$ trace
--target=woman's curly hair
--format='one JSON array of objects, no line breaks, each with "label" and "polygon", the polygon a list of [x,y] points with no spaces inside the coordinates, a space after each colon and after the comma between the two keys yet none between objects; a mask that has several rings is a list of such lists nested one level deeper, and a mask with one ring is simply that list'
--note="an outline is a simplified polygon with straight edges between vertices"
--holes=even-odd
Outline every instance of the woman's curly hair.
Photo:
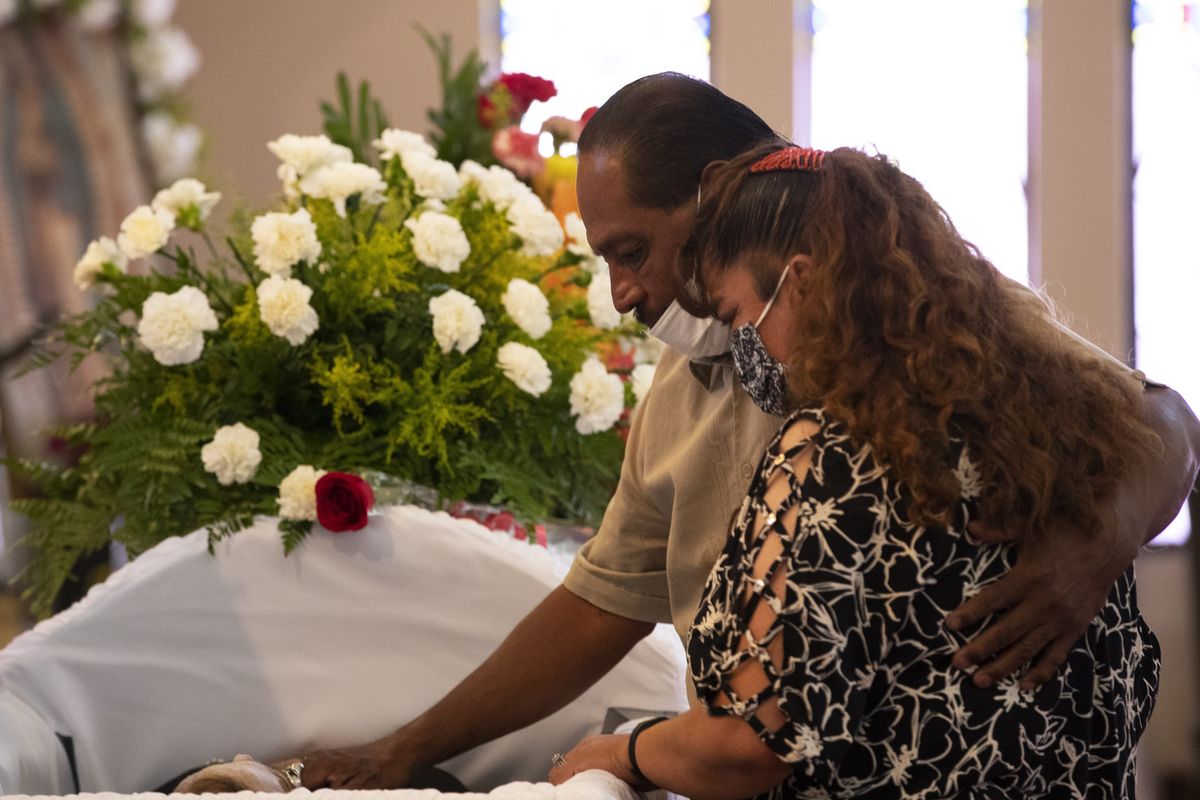
[{"label": "woman's curly hair", "polygon": [[[984,519],[1002,520],[1022,539],[1046,530],[1051,520],[1068,521],[1088,531],[1100,524],[1100,505],[1135,461],[1129,454],[1162,444],[1142,419],[1142,386],[1132,373],[1065,332],[1042,297],[1000,274],[957,230],[922,185],[885,158],[846,148],[828,151],[819,170],[751,173],[750,166],[781,146],[772,143],[710,170],[692,244],[705,273],[749,264],[763,299],[770,295],[784,263],[796,253],[810,256],[789,364],[789,387],[796,402],[816,402],[847,425],[855,440],[867,443],[911,492],[910,517],[921,524],[945,523],[962,490],[949,459],[951,436],[964,439],[982,475]],[[693,294],[680,293],[692,313],[711,314],[700,272],[680,263]]]}]

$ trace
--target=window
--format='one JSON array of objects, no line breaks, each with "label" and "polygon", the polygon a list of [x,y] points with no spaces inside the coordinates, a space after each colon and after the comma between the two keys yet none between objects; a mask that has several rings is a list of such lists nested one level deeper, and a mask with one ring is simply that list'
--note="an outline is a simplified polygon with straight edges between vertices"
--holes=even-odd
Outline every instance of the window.
[{"label": "window", "polygon": [[553,80],[559,93],[548,102],[535,104],[525,117],[523,128],[536,133],[545,118],[556,115],[578,118],[589,106],[599,105],[625,84],[644,75],[665,71],[676,71],[706,80],[710,79],[709,0],[604,0],[501,0],[501,68],[507,72],[526,72]]},{"label": "window", "polygon": [[[1132,77],[1134,165],[1134,306],[1136,363],[1150,378],[1172,385],[1196,409],[1200,409],[1200,327],[1195,323],[1200,309],[1200,163],[1196,145],[1200,140],[1200,3],[1181,0],[1139,0],[1133,4],[1133,36]],[[1156,539],[1156,543],[1183,543],[1190,530],[1186,506],[1174,523]]]},{"label": "window", "polygon": [[811,130],[813,147],[853,146],[876,150],[896,160],[904,171],[917,178],[946,210],[960,232],[1006,275],[1028,282],[1028,215],[1025,188],[1028,158],[1027,115],[1027,0],[905,0],[812,0]]}]

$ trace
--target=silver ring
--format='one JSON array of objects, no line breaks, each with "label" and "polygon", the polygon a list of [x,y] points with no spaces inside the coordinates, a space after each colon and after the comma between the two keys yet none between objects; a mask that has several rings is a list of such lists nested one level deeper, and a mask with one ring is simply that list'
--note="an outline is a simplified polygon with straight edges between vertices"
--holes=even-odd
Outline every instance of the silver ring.
[{"label": "silver ring", "polygon": [[283,771],[292,788],[303,788],[302,775],[305,765],[303,759],[292,763],[285,767]]},{"label": "silver ring", "polygon": [[555,753],[552,757],[552,767],[559,767],[564,766],[565,762],[564,756],[560,753]]}]

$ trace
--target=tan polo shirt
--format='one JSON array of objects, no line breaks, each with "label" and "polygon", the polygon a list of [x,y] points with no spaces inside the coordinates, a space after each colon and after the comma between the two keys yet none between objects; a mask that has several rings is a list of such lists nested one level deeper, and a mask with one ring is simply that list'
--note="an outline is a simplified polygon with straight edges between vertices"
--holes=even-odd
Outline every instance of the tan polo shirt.
[{"label": "tan polo shirt", "polygon": [[724,545],[735,510],[740,506],[762,453],[784,420],[761,412],[741,388],[731,365],[698,365],[668,347],[659,365],[651,388],[633,418],[619,484],[596,535],[581,548],[564,582],[566,588],[594,605],[627,618],[653,622],[672,622],[683,639],[692,624],[705,582]]}]

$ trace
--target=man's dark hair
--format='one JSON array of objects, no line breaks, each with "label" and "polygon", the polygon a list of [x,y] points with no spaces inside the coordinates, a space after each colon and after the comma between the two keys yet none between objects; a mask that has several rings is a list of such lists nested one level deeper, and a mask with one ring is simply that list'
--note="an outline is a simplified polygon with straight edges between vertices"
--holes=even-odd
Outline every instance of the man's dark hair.
[{"label": "man's dark hair", "polygon": [[731,159],[761,143],[781,138],[756,113],[706,82],[677,73],[667,72],[643,77],[624,86],[599,108],[583,130],[579,143],[579,153],[603,151],[617,158],[624,168],[629,196],[638,207],[672,210],[694,198],[703,168],[710,162]]}]

